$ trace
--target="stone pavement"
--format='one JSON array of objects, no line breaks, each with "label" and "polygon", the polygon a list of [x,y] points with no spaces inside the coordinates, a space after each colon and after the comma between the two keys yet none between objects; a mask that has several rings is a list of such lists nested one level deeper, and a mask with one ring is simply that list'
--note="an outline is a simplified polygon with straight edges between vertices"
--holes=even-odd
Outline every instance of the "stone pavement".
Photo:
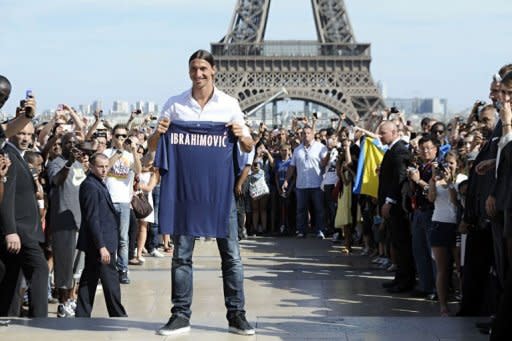
[{"label": "stone pavement", "polygon": [[[340,248],[327,240],[259,237],[241,242],[245,274],[246,307],[248,320],[256,327],[256,335],[248,337],[228,333],[223,300],[220,260],[215,241],[197,241],[194,257],[194,297],[192,309],[192,331],[182,336],[166,337],[155,335],[155,331],[168,320],[170,308],[170,257],[160,259],[148,257],[144,266],[130,266],[131,285],[122,286],[122,299],[129,316],[124,319],[108,319],[102,293],[98,291],[92,319],[55,319],[56,305],[49,305],[50,318],[29,320],[12,317],[10,327],[0,327],[0,340],[30,341],[89,340],[273,340],[455,340],[487,340],[474,328],[474,322],[486,319],[438,317],[438,303],[410,297],[406,294],[389,295],[380,286],[383,281],[392,279],[391,274],[372,265],[367,256],[341,255]],[[451,306],[456,311],[455,303]]]}]

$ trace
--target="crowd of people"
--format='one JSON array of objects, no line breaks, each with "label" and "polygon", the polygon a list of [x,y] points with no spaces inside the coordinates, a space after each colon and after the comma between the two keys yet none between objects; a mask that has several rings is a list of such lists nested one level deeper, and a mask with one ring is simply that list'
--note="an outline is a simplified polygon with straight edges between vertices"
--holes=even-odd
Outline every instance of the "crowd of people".
[{"label": "crowd of people", "polygon": [[[417,129],[395,108],[369,114],[360,120],[350,120],[344,113],[332,118],[330,127],[319,127],[316,115],[294,118],[290,127],[249,126],[254,149],[236,152],[234,191],[239,241],[256,235],[331,238],[334,243],[342,243],[342,252],[348,256],[359,246],[372,262],[395,274],[395,279],[382,285],[391,294],[405,293],[439,302],[440,316],[493,316],[492,322],[480,326],[486,328],[491,326],[497,338],[510,326],[512,243],[512,227],[509,176],[512,165],[511,128],[512,65],[506,65],[491,79],[489,102],[477,100],[467,117],[455,117],[446,123],[425,116]],[[2,125],[3,147],[0,157],[0,226],[3,242],[0,254],[0,316],[19,315],[22,303],[28,302],[30,317],[48,316],[48,302],[58,301],[57,317],[90,316],[90,309],[77,309],[76,286],[85,265],[88,272],[87,247],[76,248],[84,220],[88,197],[79,189],[90,173],[103,180],[110,198],[104,202],[117,214],[118,245],[112,258],[100,252],[102,260],[114,269],[117,284],[130,285],[129,266],[144,266],[145,257],[162,257],[173,254],[174,236],[159,230],[160,172],[161,159],[155,164],[156,141],[176,118],[163,114],[156,127],[150,116],[141,119],[142,113],[133,112],[126,122],[112,126],[97,111],[91,123],[69,105],[60,105],[49,122],[32,123],[37,104],[30,93],[17,110],[16,118]],[[377,196],[361,194],[353,189],[362,163],[361,144],[364,138],[379,140],[385,153],[377,171],[379,180]],[[139,193],[146,197],[153,210],[142,218],[135,215],[132,198]],[[111,316],[125,316],[126,312],[115,296],[120,294],[113,285]],[[0,107],[7,100],[10,90],[8,79],[0,77]],[[450,311],[447,304],[451,296],[460,301],[459,311]]]}]

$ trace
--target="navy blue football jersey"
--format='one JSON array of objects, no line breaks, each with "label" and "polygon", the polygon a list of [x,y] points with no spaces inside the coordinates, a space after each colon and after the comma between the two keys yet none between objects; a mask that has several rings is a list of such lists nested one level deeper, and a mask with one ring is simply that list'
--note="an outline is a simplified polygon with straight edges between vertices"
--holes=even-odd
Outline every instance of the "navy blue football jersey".
[{"label": "navy blue football jersey", "polygon": [[160,169],[161,180],[160,191],[159,218],[160,232],[173,235],[204,236],[224,238],[228,235],[229,214],[234,197],[233,193],[235,177],[234,170],[234,148],[236,148],[236,138],[225,123],[178,121],[171,124],[167,132],[160,139],[155,158],[154,165]]}]

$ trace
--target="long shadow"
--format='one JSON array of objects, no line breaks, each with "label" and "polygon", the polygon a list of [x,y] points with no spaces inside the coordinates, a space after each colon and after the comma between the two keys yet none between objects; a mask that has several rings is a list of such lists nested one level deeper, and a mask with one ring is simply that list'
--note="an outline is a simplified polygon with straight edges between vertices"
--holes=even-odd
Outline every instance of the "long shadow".
[{"label": "long shadow", "polygon": [[264,287],[284,290],[304,297],[280,299],[280,307],[298,307],[319,308],[313,312],[316,316],[438,316],[438,304],[425,299],[412,297],[408,294],[389,294],[381,286],[381,282],[393,279],[393,274],[372,265],[368,257],[353,255],[347,256],[342,254],[337,246],[326,240],[285,238],[260,237],[241,242],[241,249],[247,253],[250,249],[250,255],[243,257],[246,280],[259,282]]}]

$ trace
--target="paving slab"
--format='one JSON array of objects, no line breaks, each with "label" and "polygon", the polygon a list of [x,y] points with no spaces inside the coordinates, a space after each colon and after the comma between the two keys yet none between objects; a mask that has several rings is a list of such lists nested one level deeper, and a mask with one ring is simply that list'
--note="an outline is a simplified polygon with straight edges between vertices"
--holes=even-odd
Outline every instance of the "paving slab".
[{"label": "paving slab", "polygon": [[[192,307],[191,332],[181,336],[165,337],[156,335],[155,331],[168,320],[170,312],[171,277],[170,272],[171,258],[147,258],[144,266],[130,266],[131,285],[122,285],[122,300],[128,313],[128,318],[108,318],[102,291],[98,290],[92,318],[56,319],[56,304],[49,305],[50,317],[45,319],[12,318],[9,327],[0,327],[0,341],[73,340],[235,340],[412,340],[416,341],[449,340],[487,340],[473,325],[484,318],[439,317],[437,303],[400,294],[391,295],[381,288],[381,282],[392,279],[392,274],[376,267],[365,256],[343,255],[339,247],[326,240],[285,238],[257,237],[240,242],[244,267],[247,318],[256,327],[257,335],[248,337],[227,333],[219,256],[215,241],[197,241],[194,256],[194,297]],[[455,312],[457,308],[455,301],[450,307]]]}]

